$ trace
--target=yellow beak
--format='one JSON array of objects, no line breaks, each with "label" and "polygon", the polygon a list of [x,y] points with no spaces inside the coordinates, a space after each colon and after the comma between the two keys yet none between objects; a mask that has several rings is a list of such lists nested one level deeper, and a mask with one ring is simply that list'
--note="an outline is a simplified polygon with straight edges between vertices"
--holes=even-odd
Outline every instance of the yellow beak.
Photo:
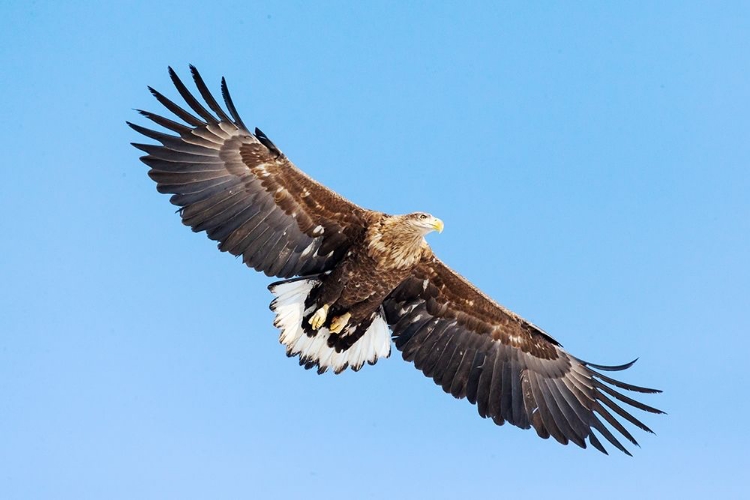
[{"label": "yellow beak", "polygon": [[434,218],[433,227],[438,233],[442,233],[443,229],[444,229],[444,225],[443,221],[437,218]]}]

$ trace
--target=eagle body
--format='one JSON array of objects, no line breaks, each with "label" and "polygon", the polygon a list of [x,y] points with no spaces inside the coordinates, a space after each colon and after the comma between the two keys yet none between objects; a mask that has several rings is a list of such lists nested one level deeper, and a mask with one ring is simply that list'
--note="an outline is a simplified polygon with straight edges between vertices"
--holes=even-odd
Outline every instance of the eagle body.
[{"label": "eagle body", "polygon": [[629,455],[620,438],[638,445],[624,422],[650,433],[650,429],[631,413],[632,408],[649,413],[663,413],[628,396],[624,392],[655,393],[659,391],[622,382],[601,372],[627,370],[634,362],[616,366],[591,364],[572,355],[543,330],[492,300],[435,256],[424,238],[430,231],[442,231],[443,223],[429,214],[389,215],[358,206],[314,180],[296,167],[260,129],[249,130],[240,117],[223,78],[221,88],[225,108],[218,103],[195,68],[190,68],[200,101],[170,67],[169,76],[189,111],[150,87],[151,93],[177,120],[147,111],[138,112],[167,132],[128,123],[132,129],[159,144],[135,143],[159,192],[171,194],[184,224],[218,242],[218,249],[238,257],[249,267],[280,279],[268,287],[274,296],[271,306],[285,351],[306,368],[339,373],[349,368],[355,371],[390,355],[392,341],[404,358],[451,395],[475,404],[480,416],[526,429],[533,428],[540,437],[606,451],[598,436]]},{"label": "eagle body", "polygon": [[[442,230],[443,222],[428,214],[420,213],[394,216],[376,213],[370,216],[361,240],[355,243],[329,273],[307,278],[311,288],[297,298],[302,311],[298,320],[286,326],[282,326],[285,311],[279,309],[275,302],[271,307],[277,314],[277,324],[282,330],[281,336],[290,356],[299,355],[304,364],[317,366],[320,373],[332,366],[337,373],[350,366],[357,372],[367,360],[373,365],[379,356],[373,349],[365,350],[360,357],[352,358],[342,355],[331,359],[340,359],[340,363],[334,364],[324,362],[332,355],[331,349],[339,353],[350,350],[355,344],[368,345],[370,340],[367,336],[375,335],[382,330],[370,328],[373,322],[384,323],[383,302],[414,270],[429,248],[423,236],[432,230]],[[303,333],[309,337],[317,337],[319,328],[326,337],[326,344],[313,343],[309,349],[293,349]],[[281,283],[273,283],[269,288],[275,293]],[[317,312],[322,316],[318,326],[313,318]],[[391,352],[387,349],[386,356]]]},{"label": "eagle body", "polygon": [[390,216],[384,215],[367,226],[362,242],[351,248],[342,260],[323,281],[318,305],[329,304],[351,313],[353,321],[359,321],[379,308],[385,298],[410,275],[421,259],[422,255],[428,248],[421,230],[410,223],[424,216],[432,223],[433,217],[421,213],[402,216]]}]

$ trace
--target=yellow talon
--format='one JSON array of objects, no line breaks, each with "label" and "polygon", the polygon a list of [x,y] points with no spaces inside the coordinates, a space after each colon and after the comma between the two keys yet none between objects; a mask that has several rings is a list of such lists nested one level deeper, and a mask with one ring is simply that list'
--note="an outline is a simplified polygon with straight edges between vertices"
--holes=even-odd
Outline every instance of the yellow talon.
[{"label": "yellow talon", "polygon": [[340,316],[336,317],[331,321],[330,332],[333,333],[340,333],[347,324],[350,318],[351,318],[351,314],[348,312]]},{"label": "yellow talon", "polygon": [[324,324],[326,320],[329,307],[328,305],[324,305],[317,310],[309,320],[309,323],[313,330],[317,330]]}]

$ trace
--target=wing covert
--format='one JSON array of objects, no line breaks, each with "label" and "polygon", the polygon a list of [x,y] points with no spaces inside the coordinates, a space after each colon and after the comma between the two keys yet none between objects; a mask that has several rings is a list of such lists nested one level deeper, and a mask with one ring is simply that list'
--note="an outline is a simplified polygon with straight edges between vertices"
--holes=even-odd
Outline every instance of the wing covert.
[{"label": "wing covert", "polygon": [[147,154],[140,159],[150,167],[149,176],[155,181],[159,192],[171,194],[170,202],[178,206],[182,221],[196,232],[205,231],[209,238],[218,242],[219,249],[241,257],[245,264],[270,276],[287,277],[317,273],[328,270],[339,260],[349,247],[361,238],[370,212],[350,202],[303,173],[258,129],[252,134],[240,119],[223,78],[221,89],[228,113],[215,100],[195,67],[190,66],[193,79],[205,106],[191,93],[170,67],[169,72],[171,79],[190,111],[183,108],[150,87],[153,96],[184,124],[147,111],[139,111],[143,116],[175,134],[161,132],[127,122],[132,129],[161,144],[132,144]]}]

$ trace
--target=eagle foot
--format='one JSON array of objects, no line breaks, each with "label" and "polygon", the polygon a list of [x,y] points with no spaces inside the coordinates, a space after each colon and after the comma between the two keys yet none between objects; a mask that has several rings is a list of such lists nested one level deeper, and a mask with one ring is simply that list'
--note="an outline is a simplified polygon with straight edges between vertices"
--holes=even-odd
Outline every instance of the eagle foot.
[{"label": "eagle foot", "polygon": [[318,330],[325,322],[327,318],[327,314],[330,306],[324,304],[324,305],[315,312],[309,319],[309,323],[313,330]]},{"label": "eagle foot", "polygon": [[338,334],[342,331],[347,324],[352,315],[348,311],[347,313],[336,317],[332,319],[330,327],[330,332]]}]

